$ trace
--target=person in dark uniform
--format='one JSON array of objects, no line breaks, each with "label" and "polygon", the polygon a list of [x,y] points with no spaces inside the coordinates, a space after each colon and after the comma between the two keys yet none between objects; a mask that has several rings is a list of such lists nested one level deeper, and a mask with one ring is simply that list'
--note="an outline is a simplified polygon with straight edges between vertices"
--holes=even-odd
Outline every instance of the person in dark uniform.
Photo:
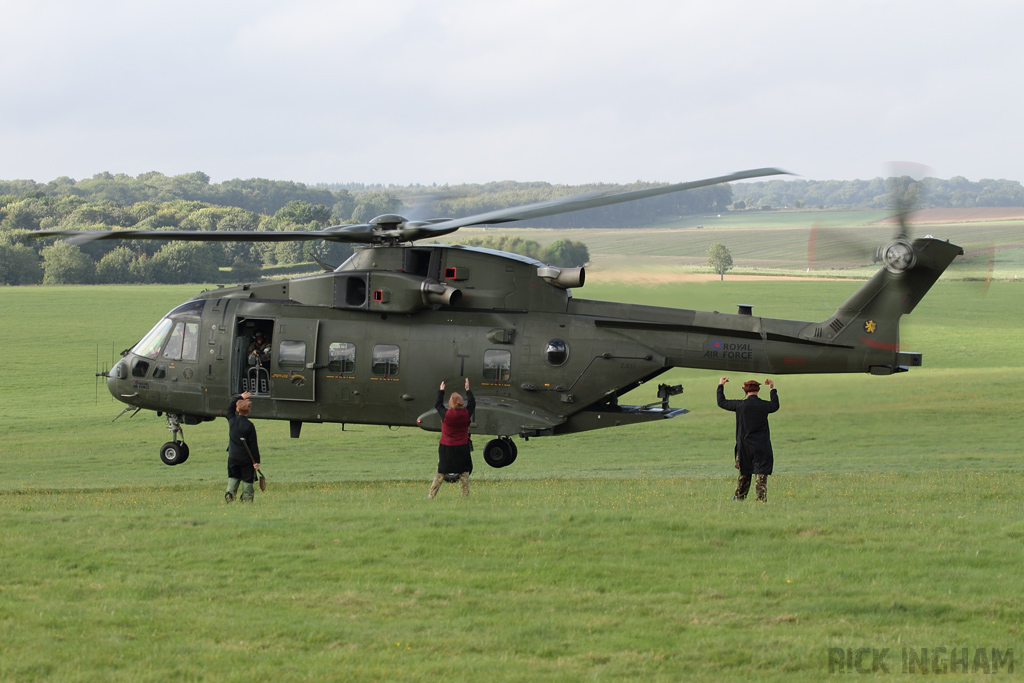
[{"label": "person in dark uniform", "polygon": [[736,462],[740,472],[733,500],[744,500],[748,494],[752,475],[756,475],[756,494],[759,501],[766,502],[767,494],[767,476],[771,475],[773,470],[773,451],[771,442],[768,415],[775,412],[780,408],[777,392],[771,379],[766,379],[765,384],[770,388],[770,400],[766,401],[758,397],[760,383],[752,380],[744,383],[743,388],[747,396],[741,400],[726,400],[723,385],[729,381],[729,377],[721,377],[717,391],[717,400],[719,407],[736,413]]},{"label": "person in dark uniform", "polygon": [[251,409],[250,392],[243,392],[238,399],[233,399],[225,412],[225,416],[229,421],[228,472],[228,480],[227,489],[224,495],[225,502],[234,501],[240,483],[244,483],[241,497],[242,501],[253,501],[255,472],[260,469],[260,456],[255,427],[248,417]]},{"label": "person in dark uniform", "polygon": [[439,444],[437,472],[430,487],[428,498],[435,497],[447,473],[457,473],[463,496],[469,496],[469,485],[468,480],[473,468],[469,435],[469,428],[474,416],[475,408],[475,399],[470,389],[470,384],[468,376],[465,380],[466,401],[457,393],[453,392],[449,400],[447,410],[444,405],[445,382],[442,381],[436,398],[435,408],[442,420],[442,433]]},{"label": "person in dark uniform", "polygon": [[257,332],[249,345],[247,353],[248,360],[248,364],[253,366],[268,367],[270,362],[270,357],[271,349],[270,345],[266,340],[262,332]]}]

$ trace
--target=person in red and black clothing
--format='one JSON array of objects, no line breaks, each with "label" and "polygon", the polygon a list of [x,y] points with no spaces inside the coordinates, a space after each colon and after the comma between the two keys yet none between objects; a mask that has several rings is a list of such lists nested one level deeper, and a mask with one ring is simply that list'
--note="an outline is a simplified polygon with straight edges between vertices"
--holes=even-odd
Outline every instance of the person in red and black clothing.
[{"label": "person in red and black clothing", "polygon": [[463,497],[469,495],[469,476],[473,468],[469,435],[469,428],[474,416],[475,408],[475,399],[469,388],[470,384],[468,376],[465,380],[466,401],[457,393],[452,393],[446,410],[444,403],[445,382],[441,382],[435,404],[435,408],[442,420],[441,438],[439,443],[437,471],[427,496],[431,499],[435,497],[447,473],[457,473]]}]

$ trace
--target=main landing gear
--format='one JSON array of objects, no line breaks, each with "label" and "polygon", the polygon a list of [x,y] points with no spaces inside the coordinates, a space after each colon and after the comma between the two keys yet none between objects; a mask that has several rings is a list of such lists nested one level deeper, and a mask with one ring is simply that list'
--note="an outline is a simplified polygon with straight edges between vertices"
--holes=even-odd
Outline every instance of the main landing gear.
[{"label": "main landing gear", "polygon": [[484,459],[487,464],[495,468],[503,468],[513,463],[517,456],[517,446],[509,437],[499,437],[488,442],[484,449]]},{"label": "main landing gear", "polygon": [[171,433],[172,440],[162,445],[160,449],[160,458],[163,463],[170,466],[181,464],[187,460],[189,455],[189,448],[184,440],[183,431],[180,421],[180,416],[167,414],[168,429]]}]

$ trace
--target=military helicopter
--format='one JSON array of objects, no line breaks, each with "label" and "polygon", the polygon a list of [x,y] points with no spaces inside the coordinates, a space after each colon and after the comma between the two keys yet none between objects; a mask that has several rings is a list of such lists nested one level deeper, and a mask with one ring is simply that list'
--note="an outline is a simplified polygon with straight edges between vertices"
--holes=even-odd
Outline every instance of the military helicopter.
[{"label": "military helicopter", "polygon": [[160,459],[169,466],[185,462],[189,454],[182,427],[214,420],[237,394],[251,392],[254,418],[289,421],[291,437],[298,439],[303,423],[339,423],[418,427],[439,432],[441,423],[433,407],[439,380],[471,377],[477,401],[471,434],[494,435],[484,448],[484,460],[493,467],[506,467],[517,458],[516,436],[529,439],[674,418],[689,411],[668,405],[683,387],[659,384],[656,400],[646,405],[623,405],[619,398],[676,366],[757,374],[846,373],[894,374],[922,364],[922,354],[900,350],[899,318],[913,309],[962,248],[932,237],[910,240],[903,230],[883,249],[883,267],[823,322],[761,318],[744,304],[733,314],[586,300],[572,295],[585,284],[585,268],[560,268],[514,254],[466,246],[415,243],[473,225],[490,225],[563,213],[738,180],[785,173],[767,167],[686,183],[619,193],[590,193],[454,219],[415,221],[384,214],[363,225],[342,225],[309,232],[201,232],[169,230],[43,231],[38,236],[64,236],[75,242],[102,239],[246,241],[329,240],[361,244],[341,266],[320,274],[205,291],[170,311],[107,373],[108,390],[131,411],[150,410],[166,417],[171,439],[160,448]]}]

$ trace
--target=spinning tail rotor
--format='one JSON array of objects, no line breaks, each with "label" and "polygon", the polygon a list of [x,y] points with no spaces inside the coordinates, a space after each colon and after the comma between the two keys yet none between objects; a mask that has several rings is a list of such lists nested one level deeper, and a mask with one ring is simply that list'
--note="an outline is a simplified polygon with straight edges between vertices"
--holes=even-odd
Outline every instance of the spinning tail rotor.
[{"label": "spinning tail rotor", "polygon": [[[894,162],[890,167],[891,176],[885,179],[891,216],[868,227],[856,228],[824,227],[817,223],[811,228],[808,240],[807,269],[811,270],[825,266],[848,267],[881,264],[892,274],[899,274],[914,268],[918,258],[919,248],[913,232],[914,216],[924,200],[924,187],[922,180],[928,171],[926,166],[909,162]],[[995,250],[992,244],[973,244],[967,241],[967,257],[959,259],[948,268],[952,277],[982,282],[982,294],[987,292],[995,264]]]}]

